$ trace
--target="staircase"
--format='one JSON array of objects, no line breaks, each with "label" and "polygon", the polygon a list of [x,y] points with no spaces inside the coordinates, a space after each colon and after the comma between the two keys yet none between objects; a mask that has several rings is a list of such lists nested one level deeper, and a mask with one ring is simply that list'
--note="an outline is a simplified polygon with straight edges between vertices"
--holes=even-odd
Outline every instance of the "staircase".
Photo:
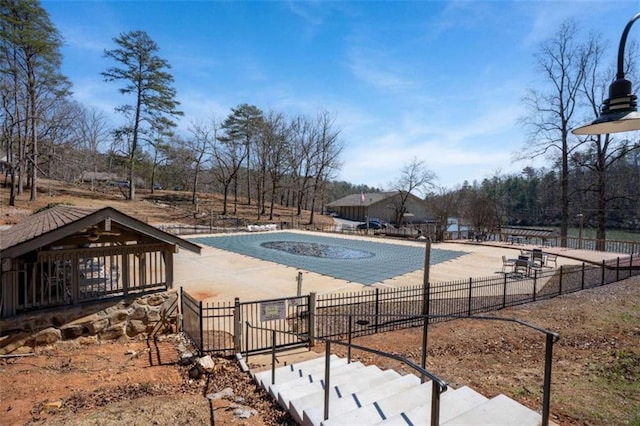
[{"label": "staircase", "polygon": [[[330,407],[328,420],[324,420],[324,382],[325,358],[321,357],[280,367],[275,370],[275,384],[271,384],[271,370],[252,374],[255,379],[284,409],[288,410],[298,424],[307,426],[364,425],[428,425],[430,421],[432,382],[421,383],[419,378],[411,374],[403,376],[392,370],[384,371],[375,366],[366,366],[359,362],[347,363],[346,359],[330,355]],[[463,385],[460,389],[449,389],[440,396],[440,425],[539,426],[542,419],[541,415],[502,394],[490,399]]]}]

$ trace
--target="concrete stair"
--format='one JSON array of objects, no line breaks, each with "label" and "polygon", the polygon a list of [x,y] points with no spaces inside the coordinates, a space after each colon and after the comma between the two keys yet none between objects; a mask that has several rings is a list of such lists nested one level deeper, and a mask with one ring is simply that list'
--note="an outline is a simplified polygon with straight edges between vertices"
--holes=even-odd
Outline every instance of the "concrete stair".
[{"label": "concrete stair", "polygon": [[[307,426],[370,425],[426,425],[430,423],[432,382],[421,383],[419,378],[413,375],[402,376],[391,369],[384,371],[375,366],[365,366],[359,362],[347,363],[346,359],[330,355],[330,369],[329,418],[324,421],[324,378],[325,358],[321,357],[277,368],[275,372],[275,384],[271,385],[271,370],[255,373],[253,378],[266,390],[289,412],[298,424]],[[440,424],[449,426],[476,425],[509,426],[538,426],[541,422],[541,415],[502,394],[490,399],[463,385],[460,389],[449,389],[441,395],[440,412]]]}]

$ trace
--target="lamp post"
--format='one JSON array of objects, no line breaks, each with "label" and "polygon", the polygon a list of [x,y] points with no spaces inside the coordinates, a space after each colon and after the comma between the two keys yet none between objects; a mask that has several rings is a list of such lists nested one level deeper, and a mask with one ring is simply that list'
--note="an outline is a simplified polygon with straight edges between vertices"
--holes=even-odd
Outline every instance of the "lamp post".
[{"label": "lamp post", "polygon": [[579,244],[579,249],[582,249],[582,241],[583,229],[583,225],[584,215],[581,213],[577,215],[577,217],[579,220],[579,232],[578,236]]},{"label": "lamp post", "polygon": [[640,13],[638,13],[628,22],[622,34],[619,46],[616,81],[612,82],[609,88],[609,98],[604,101],[601,107],[601,112],[599,117],[590,123],[574,129],[572,133],[578,135],[596,135],[630,131],[640,130],[640,113],[637,112],[637,96],[632,93],[632,83],[625,78],[624,67],[624,50],[628,33],[631,27],[636,20],[640,19]]}]

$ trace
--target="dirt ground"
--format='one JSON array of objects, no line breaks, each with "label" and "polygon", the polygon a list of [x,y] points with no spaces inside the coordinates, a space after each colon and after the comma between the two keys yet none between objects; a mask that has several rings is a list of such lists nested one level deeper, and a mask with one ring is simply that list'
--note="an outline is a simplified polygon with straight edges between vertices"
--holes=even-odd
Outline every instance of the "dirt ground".
[{"label": "dirt ground", "polygon": [[[271,402],[231,360],[216,358],[213,372],[197,379],[190,378],[190,366],[180,366],[177,346],[185,340],[176,334],[147,340],[123,341],[101,344],[88,344],[84,342],[62,342],[54,346],[38,348],[34,356],[6,358],[0,359],[0,424],[5,425],[171,425],[238,424],[254,426],[288,423],[288,415]],[[214,399],[206,397],[231,387],[233,394],[223,398]],[[251,417],[244,419],[235,414],[236,410],[250,413]]]},{"label": "dirt ground", "polygon": [[[251,426],[291,424],[291,418],[265,396],[231,360],[218,358],[213,373],[197,380],[189,378],[189,368],[179,365],[177,346],[182,340],[175,335],[154,340],[123,341],[105,344],[63,343],[53,347],[38,348],[35,356],[0,359],[0,423],[8,425],[37,424],[90,425],[186,425],[190,424],[247,425]],[[623,282],[500,311],[495,314],[505,318],[517,318],[559,333],[561,337],[554,347],[552,380],[551,419],[560,425],[640,425],[640,278],[632,278]],[[430,326],[428,337],[428,369],[455,387],[467,385],[488,396],[503,393],[538,411],[541,406],[544,348],[544,335],[511,323],[462,319]],[[419,363],[422,329],[414,328],[359,338],[354,343],[402,355]],[[406,373],[411,371],[395,362],[354,351],[353,358]],[[211,400],[205,397],[231,387],[233,394],[224,398]],[[250,418],[239,418],[237,412],[250,409],[256,410]],[[323,354],[322,345],[313,349]]]}]

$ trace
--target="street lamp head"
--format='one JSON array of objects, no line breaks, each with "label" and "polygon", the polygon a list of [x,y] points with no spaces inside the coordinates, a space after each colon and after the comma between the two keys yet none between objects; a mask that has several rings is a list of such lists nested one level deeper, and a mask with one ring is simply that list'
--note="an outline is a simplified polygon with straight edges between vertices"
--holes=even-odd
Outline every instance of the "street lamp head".
[{"label": "street lamp head", "polygon": [[624,69],[624,49],[629,31],[633,23],[640,18],[640,13],[634,16],[627,24],[623,32],[620,42],[618,54],[618,66],[617,79],[609,86],[609,97],[602,104],[600,116],[591,123],[574,129],[573,128],[572,133],[578,135],[596,135],[640,130],[640,113],[637,112],[637,97],[632,92],[632,83],[625,78]]}]

